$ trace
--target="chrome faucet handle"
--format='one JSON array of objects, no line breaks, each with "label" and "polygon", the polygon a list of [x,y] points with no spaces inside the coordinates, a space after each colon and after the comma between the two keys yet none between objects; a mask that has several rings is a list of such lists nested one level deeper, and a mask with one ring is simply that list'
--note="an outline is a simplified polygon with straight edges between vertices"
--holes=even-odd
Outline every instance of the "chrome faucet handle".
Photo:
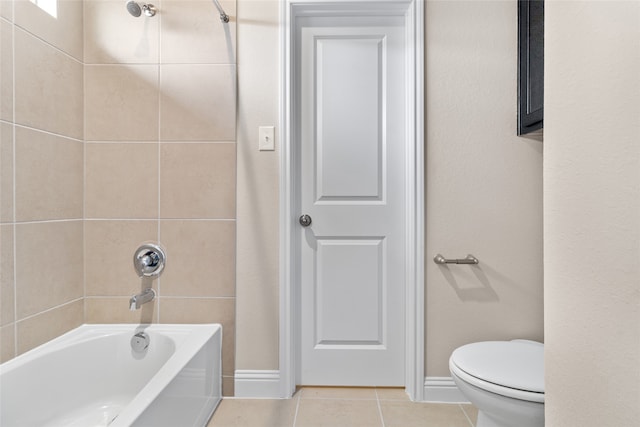
[{"label": "chrome faucet handle", "polygon": [[134,268],[139,277],[156,277],[160,275],[164,268],[166,260],[166,255],[163,249],[158,245],[149,243],[141,246],[135,251],[133,259]]},{"label": "chrome faucet handle", "polygon": [[143,268],[156,266],[159,262],[160,258],[156,252],[148,251],[140,258],[140,264],[141,264]]}]

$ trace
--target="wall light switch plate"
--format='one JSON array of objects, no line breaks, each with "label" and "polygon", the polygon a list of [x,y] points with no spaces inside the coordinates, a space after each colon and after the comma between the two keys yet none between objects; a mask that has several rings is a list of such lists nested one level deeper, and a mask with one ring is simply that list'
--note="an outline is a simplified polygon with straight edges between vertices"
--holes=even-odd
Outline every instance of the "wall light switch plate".
[{"label": "wall light switch plate", "polygon": [[275,131],[274,126],[259,126],[259,151],[271,151],[275,150]]}]

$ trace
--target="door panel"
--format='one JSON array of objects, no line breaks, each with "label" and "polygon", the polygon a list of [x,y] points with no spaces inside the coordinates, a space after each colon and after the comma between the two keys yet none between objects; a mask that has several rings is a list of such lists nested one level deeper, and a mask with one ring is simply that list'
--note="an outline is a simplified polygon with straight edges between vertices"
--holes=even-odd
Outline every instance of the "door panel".
[{"label": "door panel", "polygon": [[359,200],[380,200],[382,180],[382,127],[384,111],[381,107],[383,76],[382,66],[383,42],[382,38],[329,37],[316,39],[317,54],[316,58],[317,122],[317,136],[318,200],[354,199]]},{"label": "door panel", "polygon": [[383,298],[386,282],[382,269],[385,255],[383,239],[371,238],[354,238],[350,239],[318,239],[316,260],[315,295],[315,306],[316,350],[328,345],[352,347],[360,345],[383,345],[382,326],[386,323],[383,317],[385,311]]},{"label": "door panel", "polygon": [[300,214],[309,214],[313,220],[311,226],[300,229],[300,378],[303,385],[404,386],[404,347],[405,231],[405,184],[404,167],[406,148],[405,32],[402,19],[395,17],[349,17],[341,20],[317,18],[299,32],[299,74]]}]

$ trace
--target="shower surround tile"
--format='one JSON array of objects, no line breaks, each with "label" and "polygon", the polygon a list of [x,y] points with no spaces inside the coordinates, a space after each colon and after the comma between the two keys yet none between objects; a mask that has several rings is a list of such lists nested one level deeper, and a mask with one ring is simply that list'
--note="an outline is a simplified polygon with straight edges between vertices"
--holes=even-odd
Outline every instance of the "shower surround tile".
[{"label": "shower surround tile", "polygon": [[[221,5],[230,19],[228,23],[223,23],[220,19],[220,15],[214,4],[209,0],[163,0],[162,5],[163,14],[161,24],[162,49],[161,54],[163,63],[198,64],[236,64],[236,5],[235,1],[220,1]],[[185,46],[190,46],[186,50]]]},{"label": "shower surround tile", "polygon": [[161,182],[160,211],[161,218],[206,218],[229,219],[235,218],[236,191],[236,143],[194,143],[184,144],[162,143],[160,169]]},{"label": "shower surround tile", "polygon": [[13,50],[13,25],[5,21],[0,19],[0,120],[13,121],[13,90],[14,82],[13,69],[14,65]]},{"label": "shower surround tile", "polygon": [[167,249],[167,255],[170,260],[161,277],[161,288],[163,296],[201,297],[235,297],[235,221],[173,220],[161,220],[160,235],[161,244]]},{"label": "shower surround tile", "polygon": [[85,140],[90,141],[158,141],[158,67],[153,65],[121,64],[123,65],[85,65],[85,121],[86,125]]},{"label": "shower surround tile", "polygon": [[84,314],[84,305],[82,299],[78,299],[69,303],[44,312],[24,320],[17,323],[17,353],[21,354],[57,337],[83,324]]},{"label": "shower surround tile", "polygon": [[14,225],[0,225],[0,326],[5,326],[15,322],[15,291],[14,268]]},{"label": "shower surround tile", "polygon": [[140,309],[133,311],[129,309],[129,297],[90,297],[85,297],[85,323],[92,324],[142,323],[158,323],[158,299],[143,305]]},{"label": "shower surround tile", "polygon": [[[53,6],[53,10],[40,7],[30,0],[15,0],[15,24],[31,33],[81,62],[83,61],[83,0],[60,0],[53,2],[42,2]],[[56,14],[51,15],[46,9]]]},{"label": "shower surround tile", "polygon": [[85,218],[151,219],[158,217],[158,145],[150,143],[86,143],[85,205]]},{"label": "shower surround tile", "polygon": [[[86,220],[84,231],[85,252],[90,255],[85,259],[85,296],[131,296],[140,292],[142,283],[133,267],[132,260],[134,251],[144,242],[158,242],[158,220],[145,221],[135,220]],[[110,268],[93,268],[96,259]]]},{"label": "shower surround tile", "polygon": [[0,121],[0,223],[9,223],[14,221],[14,188],[13,163],[14,141],[14,125]]},{"label": "shower surround tile", "polygon": [[66,138],[22,127],[16,127],[15,132],[16,167],[15,184],[16,221],[30,221],[60,219],[79,219],[83,217],[83,182],[84,142]]},{"label": "shower surround tile", "polygon": [[[71,301],[83,297],[83,227],[82,220],[68,221],[18,224],[15,227],[16,262],[15,267],[17,321]],[[37,268],[34,268],[34,254],[40,254],[45,252],[46,256],[38,257]]]},{"label": "shower surround tile", "polygon": [[9,360],[15,356],[15,325],[14,323],[1,327],[0,328],[0,363],[2,363]]},{"label": "shower surround tile", "polygon": [[[29,0],[0,0],[0,222],[0,277],[0,360],[5,361],[84,322],[83,246],[84,86],[82,0],[60,0],[51,2],[53,16]],[[34,254],[44,254],[34,264]]]},{"label": "shower surround tile", "polygon": [[[224,328],[223,357],[226,394],[233,393],[235,341],[235,229],[236,147],[235,142],[236,110],[235,23],[222,25],[213,4],[204,0],[182,0],[154,3],[160,12],[154,18],[131,18],[121,0],[93,0],[85,5],[85,183],[86,321],[110,323],[125,322],[202,323],[221,322]],[[166,251],[168,262],[162,276],[153,282],[159,298],[135,312],[128,311],[128,298],[142,286],[131,266],[132,251],[143,241],[159,241]],[[89,254],[99,256],[118,266],[105,274],[91,272]],[[235,12],[235,1],[223,4],[230,14]]]},{"label": "shower surround tile", "polygon": [[160,112],[161,128],[160,133],[162,141],[235,141],[236,109],[236,65],[199,65],[195,64],[181,65],[161,64],[161,103]]},{"label": "shower surround tile", "polygon": [[[159,304],[160,315],[159,320],[162,323],[193,324],[210,323],[222,323],[223,331],[222,356],[222,372],[224,376],[233,376],[235,371],[235,298],[183,298],[165,297],[161,296]],[[162,278],[160,288],[162,291]]]},{"label": "shower surround tile", "polygon": [[0,17],[7,19],[9,22],[13,22],[13,4],[14,0],[0,0]]},{"label": "shower surround tile", "polygon": [[15,46],[21,47],[15,51],[15,123],[77,139],[83,139],[83,64],[16,26],[14,36]]},{"label": "shower surround tile", "polygon": [[[161,7],[157,1],[153,3],[161,9],[159,14],[153,17],[142,16],[137,18],[129,14],[126,9],[126,2],[119,0],[93,0],[84,2],[84,31],[85,35],[84,46],[84,60],[86,64],[115,64],[122,63],[157,64],[159,59],[159,22],[167,12],[163,2]],[[117,31],[112,30],[117,27]]]}]

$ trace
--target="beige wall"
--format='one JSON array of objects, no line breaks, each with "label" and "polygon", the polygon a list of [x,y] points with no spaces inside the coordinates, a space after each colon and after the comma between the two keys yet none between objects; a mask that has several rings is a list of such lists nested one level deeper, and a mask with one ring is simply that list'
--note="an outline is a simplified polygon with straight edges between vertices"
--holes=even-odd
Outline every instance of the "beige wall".
[{"label": "beige wall", "polygon": [[52,17],[28,1],[1,2],[0,9],[0,248],[0,361],[8,360],[83,323],[83,139],[83,68],[82,33],[82,2],[71,0],[58,3],[57,18]]},{"label": "beige wall", "polygon": [[[517,1],[428,1],[426,5],[426,333],[426,376],[449,376],[448,359],[455,347],[474,341],[523,338],[543,341],[542,189],[542,142],[516,136],[517,76]],[[431,260],[438,252],[449,258],[464,258],[469,252],[479,259],[479,266],[438,266]]]},{"label": "beige wall", "polygon": [[[121,0],[88,0],[84,8],[85,110],[86,167],[85,182],[85,255],[86,323],[138,322],[185,323],[219,322],[223,324],[223,386],[225,395],[233,394],[235,336],[236,134],[236,91],[235,18],[228,24],[222,24],[211,0],[168,0],[158,4],[159,12],[154,18],[132,18]],[[159,298],[139,311],[129,312],[128,299],[141,290],[141,280],[136,276],[131,263],[134,250],[144,241],[159,241],[167,251],[167,265],[160,279],[153,282]],[[235,2],[223,2],[228,15],[235,16]]]},{"label": "beige wall", "polygon": [[[280,147],[278,123],[279,115],[279,2],[271,0],[238,0],[238,190],[237,291],[237,368],[253,370],[278,370],[279,266],[279,194],[279,151]],[[276,126],[276,151],[258,151],[258,126]]]},{"label": "beige wall", "polygon": [[[540,141],[516,137],[516,2],[443,2],[426,3],[427,194],[426,373],[430,376],[449,376],[447,365],[449,355],[456,346],[476,340],[523,338],[543,340],[542,249],[542,147]],[[278,369],[278,239],[277,232],[278,154],[257,152],[255,137],[259,124],[274,124],[278,111],[278,1],[240,0],[238,36],[239,77],[238,240],[238,303],[237,368],[242,369]],[[449,257],[464,257],[470,251],[482,261],[478,268],[462,267],[439,268],[430,260],[438,251]]]},{"label": "beige wall", "polygon": [[580,426],[588,427],[637,425],[640,414],[640,105],[640,4],[636,2],[573,2],[551,1],[545,4],[545,157],[544,161],[545,336],[546,425],[550,427]]}]

